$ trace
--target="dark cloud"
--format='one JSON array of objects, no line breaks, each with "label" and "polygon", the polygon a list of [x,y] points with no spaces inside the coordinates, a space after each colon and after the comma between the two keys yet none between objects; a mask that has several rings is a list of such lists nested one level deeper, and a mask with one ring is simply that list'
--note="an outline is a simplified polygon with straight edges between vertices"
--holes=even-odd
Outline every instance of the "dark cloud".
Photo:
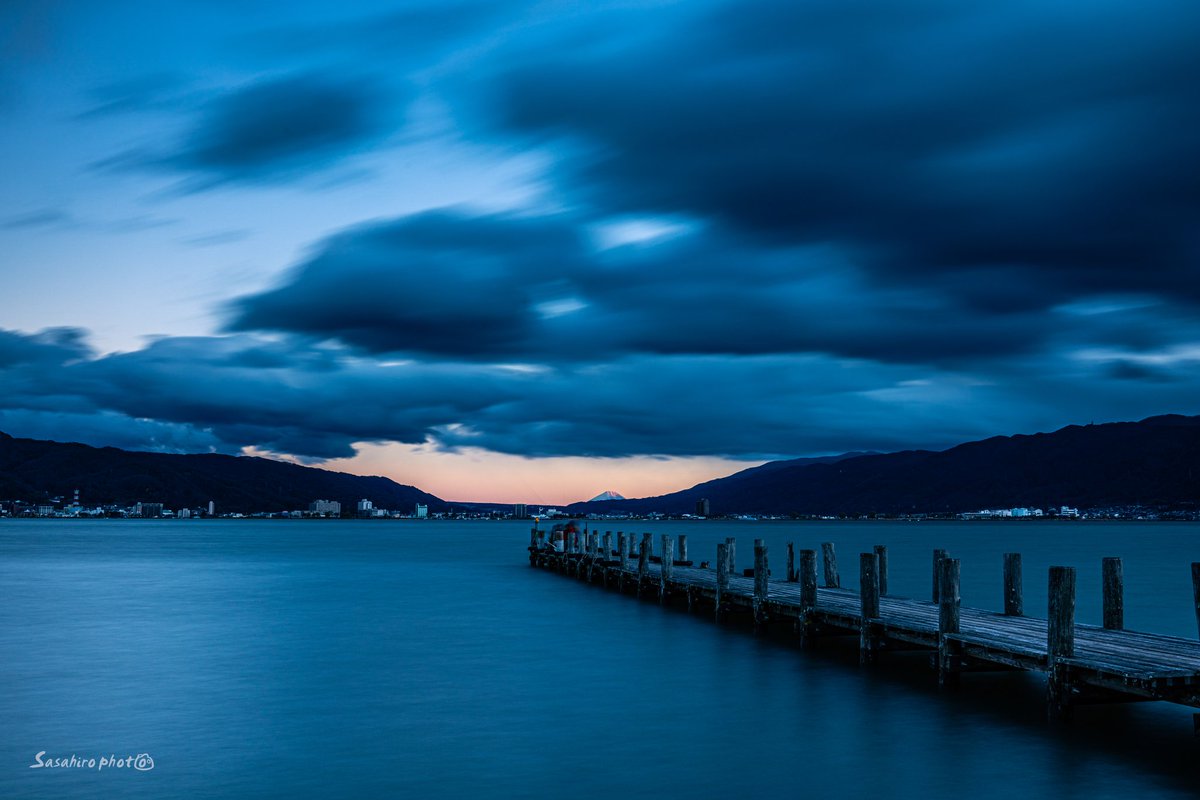
[{"label": "dark cloud", "polygon": [[[168,149],[158,144],[136,146],[99,161],[92,166],[101,170],[168,170],[192,176],[186,188],[201,189],[232,182],[275,182],[296,180],[335,166],[379,143],[387,133],[402,124],[408,97],[396,87],[370,76],[342,74],[337,77],[314,74],[300,74],[261,80],[205,97],[196,92],[181,101],[192,108],[193,123],[184,135]],[[151,110],[152,101],[136,96],[120,99],[120,110]]]},{"label": "dark cloud", "polygon": [[570,140],[586,154],[569,162],[563,189],[609,212],[685,213],[722,221],[774,242],[839,244],[862,249],[874,282],[937,288],[969,307],[987,311],[999,304],[1042,309],[1084,292],[1150,290],[1200,298],[1195,266],[1200,262],[1200,150],[1192,133],[1200,122],[1195,86],[1200,64],[1192,33],[1200,28],[1200,5],[1167,0],[1147,4],[1014,2],[998,7],[929,0],[907,4],[821,1],[801,3],[755,2],[684,4],[644,12],[628,24],[655,34],[633,37],[623,28],[568,49],[558,39],[517,45],[498,59],[494,106],[506,131],[540,141]]},{"label": "dark cloud", "polygon": [[761,354],[817,352],[890,361],[940,361],[1025,351],[1044,339],[1046,322],[1015,307],[988,313],[963,310],[944,295],[870,286],[850,254],[823,247],[770,247],[718,231],[697,231],[660,241],[598,249],[585,232],[584,221],[568,217],[475,216],[443,210],[361,227],[329,238],[277,288],[239,301],[231,327],[236,330],[275,329],[340,340],[373,352],[401,352],[452,358],[587,362],[631,354]]},{"label": "dark cloud", "polygon": [[224,180],[249,180],[282,176],[317,166],[324,166],[350,154],[382,134],[390,118],[384,105],[395,102],[369,81],[337,81],[315,76],[295,76],[251,84],[215,98],[202,110],[200,121],[185,139],[182,149],[168,158],[169,164]]},{"label": "dark cloud", "polygon": [[[293,339],[265,339],[254,336],[163,338],[135,352],[87,357],[76,332],[33,336],[11,333],[2,341],[23,355],[0,363],[0,423],[10,434],[154,448],[234,451],[247,446],[317,460],[350,456],[355,442],[397,442],[449,449],[472,448],[530,456],[719,455],[752,458],[948,445],[1001,432],[1046,430],[1082,419],[1106,420],[1139,418],[1161,411],[1191,412],[1199,383],[1196,352],[1170,347],[1158,353],[1091,352],[1074,359],[1033,359],[982,374],[808,355],[728,356],[634,355],[601,363],[530,367],[415,361],[385,362],[359,357],[344,348]],[[1144,383],[1111,371],[1120,362],[1147,363],[1171,379],[1147,394]]]}]

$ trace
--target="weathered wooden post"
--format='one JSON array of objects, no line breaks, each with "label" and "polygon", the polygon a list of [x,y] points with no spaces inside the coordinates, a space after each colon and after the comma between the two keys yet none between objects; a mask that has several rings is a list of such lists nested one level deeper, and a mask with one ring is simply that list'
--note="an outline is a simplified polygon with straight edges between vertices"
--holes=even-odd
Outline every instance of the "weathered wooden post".
[{"label": "weathered wooden post", "polygon": [[669,595],[669,583],[672,577],[673,567],[674,542],[671,536],[667,534],[661,535],[662,556],[660,574],[660,590],[659,595],[660,603],[665,604]]},{"label": "weathered wooden post", "polygon": [[940,570],[939,581],[939,635],[938,668],[939,686],[953,686],[958,684],[958,672],[957,655],[959,648],[955,643],[946,639],[947,635],[960,633],[960,560],[943,557],[939,563]]},{"label": "weathered wooden post", "polygon": [[828,588],[840,588],[840,578],[837,566],[835,549],[833,543],[827,542],[821,545],[823,554],[825,586]]},{"label": "weathered wooden post", "polygon": [[1049,571],[1048,623],[1047,629],[1048,669],[1048,709],[1051,720],[1065,720],[1070,717],[1072,709],[1070,679],[1070,667],[1062,660],[1074,657],[1074,627],[1076,588],[1076,570],[1071,567],[1052,566]]},{"label": "weathered wooden post", "polygon": [[1192,562],[1191,569],[1193,589],[1194,604],[1198,627],[1200,629],[1200,562]]},{"label": "weathered wooden post", "polygon": [[1003,559],[1004,603],[1004,614],[1010,616],[1023,616],[1023,608],[1022,557],[1020,553],[1005,553]]},{"label": "weathered wooden post", "polygon": [[872,620],[878,619],[880,611],[880,575],[878,555],[873,552],[860,554],[860,591],[861,613],[860,646],[860,664],[873,664],[876,657],[877,642],[872,633]]},{"label": "weathered wooden post", "polygon": [[934,603],[940,603],[940,585],[941,569],[940,562],[948,557],[946,549],[935,549],[933,553],[932,601]]},{"label": "weathered wooden post", "polygon": [[764,541],[756,538],[754,550],[754,588],[753,607],[755,630],[761,630],[766,622],[766,604],[768,596],[769,586],[768,549]]},{"label": "weathered wooden post", "polygon": [[797,621],[797,632],[802,648],[811,648],[814,643],[815,622],[814,618],[817,598],[817,560],[815,550],[803,549],[799,552],[800,611]]},{"label": "weathered wooden post", "polygon": [[623,531],[619,531],[617,535],[618,547],[619,569],[617,577],[617,585],[618,591],[622,591],[629,555],[629,547],[630,543],[629,539]]},{"label": "weathered wooden post", "polygon": [[612,546],[612,531],[606,531],[603,537],[603,561],[607,562],[611,561],[614,553]]},{"label": "weathered wooden post", "polygon": [[728,553],[728,571],[731,575],[736,573],[736,537],[727,537],[726,541]]},{"label": "weathered wooden post", "polygon": [[877,566],[879,589],[880,597],[888,595],[888,558],[887,547],[884,545],[874,545],[874,552],[877,562]]},{"label": "weathered wooden post", "polygon": [[538,541],[538,532],[536,528],[531,529],[531,536],[529,548],[530,554],[529,558],[531,567],[535,566],[537,561]]},{"label": "weathered wooden post", "polygon": [[798,579],[798,574],[796,570],[795,559],[795,548],[793,543],[789,541],[786,545],[786,578],[787,582],[796,582]]},{"label": "weathered wooden post", "polygon": [[730,570],[729,569],[729,554],[730,544],[721,542],[717,547],[716,580],[715,621],[720,622],[723,617],[723,604],[728,591]]},{"label": "weathered wooden post", "polygon": [[1122,560],[1118,557],[1105,557],[1102,561],[1103,603],[1103,628],[1113,630],[1123,630],[1123,577]]},{"label": "weathered wooden post", "polygon": [[651,533],[644,533],[639,548],[638,578],[637,581],[637,596],[641,596],[643,585],[647,577],[649,569],[650,547],[651,537]]},{"label": "weathered wooden post", "polygon": [[678,534],[678,560],[681,562],[688,562],[687,538],[687,534]]}]

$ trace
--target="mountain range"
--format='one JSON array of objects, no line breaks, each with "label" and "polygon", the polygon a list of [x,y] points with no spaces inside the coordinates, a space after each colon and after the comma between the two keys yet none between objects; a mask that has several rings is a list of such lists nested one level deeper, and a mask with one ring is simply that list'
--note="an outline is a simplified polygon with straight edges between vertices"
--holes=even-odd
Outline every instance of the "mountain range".
[{"label": "mountain range", "polygon": [[[1132,422],[1066,427],[1051,433],[993,437],[940,451],[914,450],[891,453],[856,453],[770,462],[675,493],[640,499],[613,498],[607,491],[594,500],[568,506],[569,513],[694,513],[698,499],[708,499],[711,515],[747,514],[854,515],[862,514],[951,513],[989,508],[1069,506],[1087,508],[1136,505],[1187,508],[1200,506],[1200,417],[1168,415]],[[69,495],[78,488],[85,506],[161,502],[172,508],[201,507],[213,500],[221,513],[304,509],[315,499],[338,500],[347,509],[364,497],[380,508],[409,510],[419,503],[434,511],[448,510],[452,505],[427,492],[380,477],[364,477],[261,458],[212,454],[159,454],[17,438],[0,433],[0,499],[36,500]]]},{"label": "mountain range", "polygon": [[411,512],[418,503],[427,505],[431,512],[448,509],[448,504],[436,496],[380,476],[364,477],[255,457],[214,454],[168,454],[126,451],[110,447],[96,448],[85,445],[15,438],[0,432],[0,499],[34,500],[59,496],[69,497],[78,488],[84,506],[162,502],[169,508],[203,507],[213,500],[219,513],[243,513],[305,509],[316,499],[339,500],[344,510],[353,509],[360,498],[370,499],[376,507]]},{"label": "mountain range", "polygon": [[915,450],[883,454],[854,453],[824,458],[772,462],[671,494],[632,500],[578,503],[568,507],[569,513],[694,513],[698,499],[708,499],[711,514],[857,514],[950,513],[992,508],[1027,507],[1056,508],[1063,505],[1088,508],[1135,505],[1195,508],[1200,500],[1200,417],[1168,415],[1132,422],[1066,427],[1051,433],[994,437],[939,451]]}]

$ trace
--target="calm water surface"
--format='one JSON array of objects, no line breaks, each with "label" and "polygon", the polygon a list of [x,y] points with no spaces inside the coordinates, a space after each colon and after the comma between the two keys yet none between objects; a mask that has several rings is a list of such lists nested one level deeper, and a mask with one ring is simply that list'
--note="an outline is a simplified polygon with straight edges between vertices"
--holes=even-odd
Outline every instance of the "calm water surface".
[{"label": "calm water surface", "polygon": [[[874,668],[860,668],[852,646],[832,641],[811,655],[795,650],[784,635],[761,636],[528,568],[526,523],[205,521],[0,521],[0,797],[575,798],[801,796],[961,798],[1193,798],[1200,789],[1200,742],[1192,737],[1191,710],[1157,703],[1083,708],[1069,729],[1046,727],[1041,679],[1024,675],[967,675],[958,691],[940,692],[923,656],[896,653]],[[741,566],[749,566],[752,538],[765,538],[778,575],[788,539],[805,548],[836,542],[845,585],[856,584],[857,552],[889,544],[891,593],[925,597],[930,591],[931,549],[944,546],[963,561],[963,604],[999,608],[1002,552],[1025,553],[1026,611],[1044,616],[1046,568],[1054,562],[1079,567],[1079,620],[1098,623],[1101,556],[1125,556],[1127,627],[1195,636],[1188,563],[1200,559],[1200,526],[1179,524],[725,523],[715,522],[606,524],[602,528],[688,534],[693,559],[712,557],[718,540],[736,535]],[[52,757],[150,754],[154,770],[29,769],[39,750]]]}]

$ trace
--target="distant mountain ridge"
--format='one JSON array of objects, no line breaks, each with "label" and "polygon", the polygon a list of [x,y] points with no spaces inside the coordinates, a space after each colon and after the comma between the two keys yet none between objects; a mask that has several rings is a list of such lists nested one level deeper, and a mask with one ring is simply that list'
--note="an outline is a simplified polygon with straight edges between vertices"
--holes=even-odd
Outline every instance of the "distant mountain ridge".
[{"label": "distant mountain ridge", "polygon": [[1130,505],[1193,507],[1200,503],[1200,416],[1163,415],[1135,422],[1065,427],[1052,433],[993,437],[940,451],[913,450],[887,454],[849,454],[830,458],[772,462],[678,492],[658,497],[571,505],[570,513],[692,513],[699,498],[708,498],[712,514],[847,514],[950,513],[998,507],[1096,507]]},{"label": "distant mountain ridge", "polygon": [[411,512],[419,502],[433,511],[448,509],[448,503],[433,495],[379,476],[365,477],[254,457],[213,454],[165,454],[92,447],[87,445],[15,438],[0,432],[0,500],[30,500],[58,496],[69,497],[76,488],[80,490],[84,506],[162,502],[169,508],[202,507],[214,500],[219,513],[242,513],[306,509],[316,499],[339,500],[345,510],[353,510],[358,499],[370,499],[376,507]]},{"label": "distant mountain ridge", "polygon": [[611,490],[606,490],[592,499],[587,502],[596,502],[614,500],[625,500],[625,497]]}]

